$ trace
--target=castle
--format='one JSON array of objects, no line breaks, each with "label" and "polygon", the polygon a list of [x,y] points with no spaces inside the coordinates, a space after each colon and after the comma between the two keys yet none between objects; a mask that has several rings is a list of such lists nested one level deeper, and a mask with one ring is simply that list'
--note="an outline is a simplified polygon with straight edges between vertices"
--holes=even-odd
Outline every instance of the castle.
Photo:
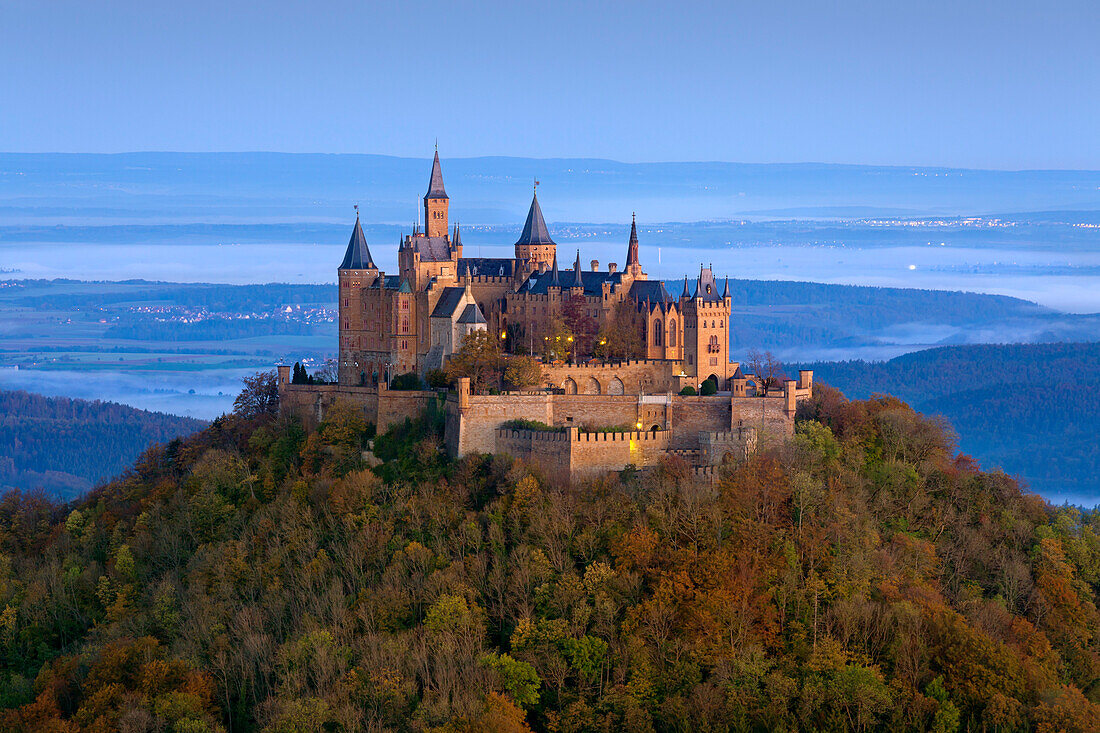
[{"label": "castle", "polygon": [[[585,271],[578,250],[571,269],[559,268],[557,246],[546,225],[535,190],[522,231],[510,258],[464,257],[460,228],[449,223],[449,203],[437,150],[423,202],[423,221],[398,243],[398,274],[385,274],[374,262],[357,213],[350,241],[338,269],[339,305],[338,384],[291,385],[288,366],[278,369],[282,406],[319,420],[333,399],[347,399],[361,406],[380,430],[416,414],[438,396],[431,390],[389,390],[393,377],[410,373],[423,377],[444,366],[470,333],[484,330],[506,353],[541,356],[542,383],[532,390],[500,394],[475,394],[465,378],[446,397],[448,451],[457,456],[472,452],[509,452],[572,479],[630,465],[649,466],[667,452],[679,453],[705,472],[729,453],[741,455],[754,449],[760,437],[789,435],[797,402],[810,396],[813,373],[800,371],[799,379],[768,390],[728,359],[731,302],[727,280],[721,290],[711,268],[702,266],[692,289],[687,278],[679,297],[671,295],[660,280],[649,280],[642,267],[636,221],[631,222],[623,268],[611,261],[603,270],[595,259]],[[680,394],[685,386],[697,387],[709,379],[719,391],[709,396]],[[520,418],[550,429],[508,430]],[[562,343],[563,318],[573,327]]]}]

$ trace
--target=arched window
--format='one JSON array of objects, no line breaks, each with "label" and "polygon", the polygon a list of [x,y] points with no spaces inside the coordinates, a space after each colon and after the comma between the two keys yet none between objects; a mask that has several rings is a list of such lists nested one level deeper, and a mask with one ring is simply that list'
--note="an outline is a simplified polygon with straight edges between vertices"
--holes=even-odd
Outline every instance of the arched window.
[{"label": "arched window", "polygon": [[668,345],[674,348],[677,344],[677,325],[675,320],[669,320],[668,325]]},{"label": "arched window", "polygon": [[662,337],[663,331],[662,327],[662,323],[659,319],[654,322],[654,326],[653,330],[654,334],[654,343],[657,347],[662,345]]}]

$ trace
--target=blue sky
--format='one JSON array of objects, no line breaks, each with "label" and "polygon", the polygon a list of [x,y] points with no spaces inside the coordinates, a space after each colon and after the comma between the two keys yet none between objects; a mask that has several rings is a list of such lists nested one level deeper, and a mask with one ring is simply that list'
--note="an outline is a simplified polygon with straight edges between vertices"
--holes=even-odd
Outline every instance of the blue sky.
[{"label": "blue sky", "polygon": [[437,136],[445,156],[601,157],[629,161],[712,160],[755,162],[825,162],[1008,168],[1100,168],[1100,3],[1089,1],[826,2],[821,0],[713,3],[585,2],[213,2],[0,0],[0,150],[95,152],[147,150],[216,151],[365,152],[424,157]]}]

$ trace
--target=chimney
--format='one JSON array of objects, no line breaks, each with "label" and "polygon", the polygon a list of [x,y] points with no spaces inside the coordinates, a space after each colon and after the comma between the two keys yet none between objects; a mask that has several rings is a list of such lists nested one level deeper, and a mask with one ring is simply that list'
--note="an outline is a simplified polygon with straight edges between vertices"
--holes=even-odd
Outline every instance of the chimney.
[{"label": "chimney", "polygon": [[590,266],[591,271],[596,272],[598,271],[599,265],[599,261],[594,259],[590,262],[591,268]]},{"label": "chimney", "polygon": [[617,264],[611,261],[608,265],[608,272],[611,273],[615,273],[617,270]]}]

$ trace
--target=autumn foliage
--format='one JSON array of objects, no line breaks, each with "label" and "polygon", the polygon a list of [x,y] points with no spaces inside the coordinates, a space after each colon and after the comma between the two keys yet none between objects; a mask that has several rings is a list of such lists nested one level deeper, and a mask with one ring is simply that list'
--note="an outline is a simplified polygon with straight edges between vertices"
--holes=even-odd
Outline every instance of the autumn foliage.
[{"label": "autumn foliage", "polygon": [[1049,506],[1001,473],[986,473],[955,450],[950,430],[889,397],[853,402],[820,385],[786,445],[725,467],[718,483],[698,483],[687,465],[674,459],[647,473],[626,473],[574,488],[556,486],[505,456],[476,456],[453,462],[441,451],[440,416],[431,415],[374,438],[374,468],[360,458],[372,430],[352,408],[333,409],[315,431],[295,420],[247,409],[188,439],[149,451],[126,476],[68,507],[13,493],[0,501],[0,731],[258,731],[911,730],[1067,731],[1100,729],[1100,540],[1096,513]]}]

